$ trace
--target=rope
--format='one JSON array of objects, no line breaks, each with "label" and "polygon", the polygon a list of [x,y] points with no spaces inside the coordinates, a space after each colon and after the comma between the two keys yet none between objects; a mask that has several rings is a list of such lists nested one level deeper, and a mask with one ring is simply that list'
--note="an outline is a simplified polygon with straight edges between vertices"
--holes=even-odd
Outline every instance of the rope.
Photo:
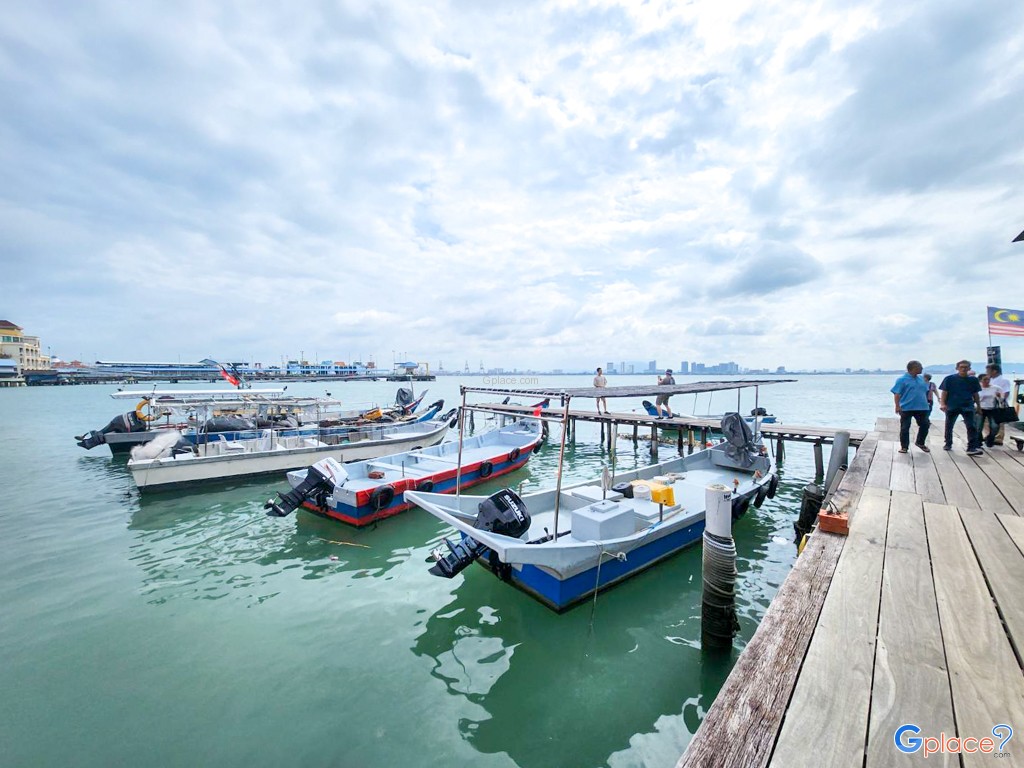
[{"label": "rope", "polygon": [[736,552],[735,544],[732,538],[723,538],[705,531],[703,537],[703,585],[702,608],[702,645],[729,645],[738,630],[739,626],[735,608]]},{"label": "rope", "polygon": [[587,542],[594,544],[598,547],[598,561],[596,573],[594,593],[592,604],[592,609],[589,621],[589,630],[593,632],[593,622],[596,611],[596,607],[600,581],[600,572],[605,554],[617,559],[620,562],[626,562],[626,554],[623,552],[614,553],[604,549],[603,545],[598,542],[592,541]]}]

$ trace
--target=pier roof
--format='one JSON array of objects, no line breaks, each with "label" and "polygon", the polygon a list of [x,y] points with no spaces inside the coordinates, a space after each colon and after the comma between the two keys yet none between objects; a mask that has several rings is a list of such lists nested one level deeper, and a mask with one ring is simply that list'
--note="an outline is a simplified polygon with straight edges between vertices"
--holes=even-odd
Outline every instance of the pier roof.
[{"label": "pier roof", "polygon": [[763,386],[772,384],[794,382],[795,379],[759,379],[751,380],[708,381],[671,385],[647,385],[596,387],[531,388],[487,387],[461,386],[463,395],[468,392],[548,398],[577,397],[595,398],[624,397],[646,397],[662,395],[701,393]]}]

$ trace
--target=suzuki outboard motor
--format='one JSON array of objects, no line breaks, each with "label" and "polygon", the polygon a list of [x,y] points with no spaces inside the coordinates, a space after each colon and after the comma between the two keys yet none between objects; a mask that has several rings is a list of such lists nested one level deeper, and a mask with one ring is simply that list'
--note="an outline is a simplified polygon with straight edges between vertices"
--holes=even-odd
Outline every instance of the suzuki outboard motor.
[{"label": "suzuki outboard motor", "polygon": [[287,493],[278,493],[280,502],[270,499],[264,505],[268,516],[284,517],[292,512],[307,500],[319,496],[324,497],[317,504],[323,507],[323,501],[336,487],[344,484],[348,477],[347,471],[334,458],[326,458],[309,467],[305,479],[297,486]]},{"label": "suzuki outboard motor", "polygon": [[[513,490],[507,488],[495,493],[479,504],[478,513],[474,525],[476,529],[511,537],[518,538],[528,531],[531,519],[524,502]],[[469,536],[456,543],[446,538],[445,541],[450,551],[447,556],[441,557],[440,550],[436,550],[437,563],[428,570],[434,575],[451,578],[467,568],[487,547]]]},{"label": "suzuki outboard motor", "polygon": [[105,443],[105,435],[109,433],[128,433],[144,431],[148,428],[145,423],[140,419],[134,410],[112,419],[102,430],[95,430],[75,437],[78,445],[87,450]]},{"label": "suzuki outboard motor", "polygon": [[737,466],[751,466],[758,454],[758,450],[753,441],[753,435],[749,426],[737,412],[727,412],[721,420],[721,430],[727,442],[725,453],[731,459],[737,462]]}]

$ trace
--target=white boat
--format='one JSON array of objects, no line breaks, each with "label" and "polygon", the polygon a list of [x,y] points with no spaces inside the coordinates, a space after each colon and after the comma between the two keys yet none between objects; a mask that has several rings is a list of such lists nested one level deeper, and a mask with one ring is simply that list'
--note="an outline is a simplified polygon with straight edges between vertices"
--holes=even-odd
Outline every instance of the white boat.
[{"label": "white boat", "polygon": [[[394,406],[382,409],[375,404],[345,405],[341,401],[327,397],[288,395],[285,388],[269,389],[179,390],[150,390],[119,392],[110,395],[115,400],[137,401],[134,409],[114,418],[103,428],[75,436],[78,445],[87,450],[103,444],[108,445],[113,455],[127,455],[134,446],[149,442],[162,431],[173,429],[182,432],[187,441],[197,444],[206,441],[210,434],[217,433],[229,440],[259,436],[259,428],[292,429],[291,435],[314,436],[320,427],[347,425],[361,421],[379,421],[386,422],[420,420],[412,415],[424,396],[414,400],[402,396],[410,390],[400,389]],[[432,405],[426,418],[434,418],[443,406],[443,400]]]},{"label": "white boat", "polygon": [[265,504],[269,515],[283,517],[301,506],[317,514],[357,526],[363,526],[406,510],[412,505],[403,495],[406,490],[431,491],[435,493],[449,494],[521,469],[541,444],[540,422],[523,420],[513,424],[465,439],[461,445],[456,442],[445,442],[429,447],[341,466],[333,459],[324,459],[305,470],[297,470],[287,474],[292,490]]},{"label": "white boat", "polygon": [[[462,494],[454,496],[407,490],[405,497],[459,531],[459,541],[447,541],[448,552],[436,551],[433,574],[451,578],[475,561],[555,610],[562,611],[674,554],[701,538],[704,528],[707,488],[715,485],[730,493],[734,520],[775,493],[779,479],[757,431],[753,431],[737,413],[725,415],[721,426],[725,441],[710,448],[639,469],[562,488],[559,475],[557,488],[522,496],[507,488],[489,497]],[[561,392],[565,415],[572,396],[634,397],[639,387],[605,387],[596,396],[587,389]],[[694,391],[692,384],[672,386],[670,393]],[[726,386],[755,386],[772,382],[731,382]],[[702,383],[704,391],[715,383]]]},{"label": "white boat", "polygon": [[[232,440],[214,440],[198,445],[179,442],[180,433],[170,430],[148,444],[132,448],[132,458],[126,464],[139,491],[161,490],[207,482],[286,472],[308,466],[324,458],[347,462],[380,457],[412,448],[435,445],[443,440],[449,428],[449,421],[429,421],[352,427],[346,431],[336,427],[332,434],[319,436],[283,435],[272,429],[265,429],[260,437]],[[148,458],[147,452],[159,451],[155,458]]]}]

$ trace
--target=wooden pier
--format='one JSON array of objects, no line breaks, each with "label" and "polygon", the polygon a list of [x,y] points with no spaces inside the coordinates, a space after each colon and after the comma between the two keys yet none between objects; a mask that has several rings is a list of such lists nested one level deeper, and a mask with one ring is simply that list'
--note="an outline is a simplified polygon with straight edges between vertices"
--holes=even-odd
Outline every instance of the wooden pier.
[{"label": "wooden pier", "polygon": [[[850,516],[850,536],[814,532],[676,767],[892,766],[931,763],[945,766],[1024,765],[1024,673],[1024,456],[1010,440],[975,458],[966,456],[963,432],[958,432],[952,453],[942,450],[942,421],[933,422],[926,453],[912,446],[908,454],[900,454],[896,419],[879,419],[875,431],[865,436],[832,502],[836,509]],[[961,738],[962,754],[936,753],[926,761],[921,745],[912,755],[896,748],[895,733],[905,723],[920,729],[905,736]],[[993,738],[997,749],[1008,731],[992,732],[1001,723],[1015,729],[1000,757],[978,751],[980,738]]]},{"label": "wooden pier", "polygon": [[[619,427],[631,428],[634,445],[639,441],[641,427],[649,434],[652,455],[657,456],[658,432],[668,428],[676,431],[676,442],[679,453],[693,452],[695,445],[704,445],[712,431],[720,428],[720,420],[687,416],[669,419],[657,419],[645,413],[627,412],[598,413],[590,410],[570,409],[567,413],[559,408],[544,409],[542,415],[558,419],[567,418],[570,441],[575,439],[577,422],[597,423],[602,426],[602,440],[610,446]],[[782,462],[786,442],[813,443],[816,464],[821,475],[822,457],[822,446],[834,442],[837,427],[803,426],[776,423],[759,423],[759,430],[766,441],[774,441],[776,461]],[[478,410],[513,416],[530,415],[536,413],[536,406],[499,403],[484,403],[472,406]],[[850,446],[859,446],[869,433],[863,430],[848,430]]]}]

